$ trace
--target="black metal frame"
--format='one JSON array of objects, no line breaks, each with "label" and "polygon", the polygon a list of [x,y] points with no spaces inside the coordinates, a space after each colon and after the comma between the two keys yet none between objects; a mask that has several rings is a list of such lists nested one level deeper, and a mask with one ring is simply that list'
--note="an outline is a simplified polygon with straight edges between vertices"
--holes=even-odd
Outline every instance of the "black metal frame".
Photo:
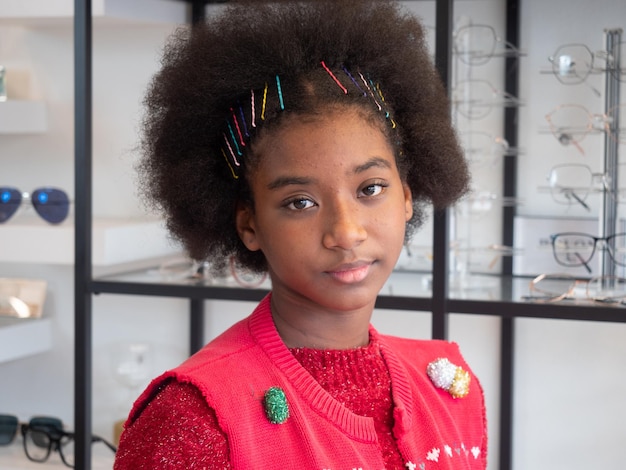
[{"label": "black metal frame", "polygon": [[[215,299],[259,301],[267,291],[239,288],[211,287],[98,280],[92,277],[91,251],[92,207],[92,112],[91,41],[92,25],[90,0],[74,0],[75,10],[75,186],[76,190],[75,231],[75,388],[76,469],[91,469],[92,321],[92,295],[102,293],[188,298],[191,321],[189,341],[190,353],[198,350],[203,344],[204,299]],[[501,317],[501,360],[499,444],[500,450],[499,470],[510,470],[512,466],[512,417],[513,401],[515,317],[598,321],[605,322],[626,322],[623,309],[557,304],[530,304],[511,301],[479,301],[450,299],[448,291],[448,211],[440,211],[435,214],[433,234],[433,289],[431,298],[402,297],[380,295],[376,308],[432,312],[432,338],[447,338],[448,314],[474,314]],[[449,84],[453,0],[436,0],[436,64],[444,82]],[[519,10],[521,0],[507,0],[507,41],[515,45],[519,45]],[[516,157],[506,157],[504,173],[504,196],[516,196]],[[517,96],[519,76],[516,59],[507,59],[505,74],[505,90]],[[514,109],[506,109],[504,135],[508,142],[517,146],[516,116]],[[504,208],[503,242],[512,246],[514,208]],[[512,287],[511,264],[505,261],[500,283],[506,298],[510,298]],[[190,5],[192,23],[203,18],[205,4],[222,2],[191,0]]]},{"label": "black metal frame", "polygon": [[75,409],[74,428],[76,433],[75,444],[75,461],[77,469],[89,469],[91,464],[91,443],[92,421],[91,417],[92,399],[92,296],[89,285],[92,275],[92,240],[91,236],[92,220],[92,27],[91,0],[74,0],[74,57],[75,91],[74,95],[75,117],[75,193],[81,197],[75,197],[75,255],[74,278],[75,314],[74,367],[74,391]]}]

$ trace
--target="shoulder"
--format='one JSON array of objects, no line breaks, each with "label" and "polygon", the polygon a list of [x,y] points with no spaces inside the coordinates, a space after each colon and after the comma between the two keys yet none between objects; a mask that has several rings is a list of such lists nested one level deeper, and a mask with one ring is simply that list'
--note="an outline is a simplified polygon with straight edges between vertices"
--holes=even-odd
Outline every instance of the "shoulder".
[{"label": "shoulder", "polygon": [[[199,390],[193,385],[170,380],[161,385],[153,398],[133,421],[127,423],[121,437],[116,459],[115,470],[142,468],[187,468],[201,459],[207,444],[216,451],[212,456],[223,458],[228,463],[228,449],[227,438],[219,426],[215,413],[207,404]],[[208,465],[207,468],[219,468]]]}]

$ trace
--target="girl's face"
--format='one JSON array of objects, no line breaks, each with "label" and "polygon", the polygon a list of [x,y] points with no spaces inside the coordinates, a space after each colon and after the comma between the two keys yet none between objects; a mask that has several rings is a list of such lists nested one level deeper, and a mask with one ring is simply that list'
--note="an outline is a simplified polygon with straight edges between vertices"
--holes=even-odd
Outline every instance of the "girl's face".
[{"label": "girl's face", "polygon": [[242,241],[251,250],[262,250],[267,260],[272,283],[273,300],[299,308],[328,311],[372,310],[377,295],[393,269],[403,245],[406,223],[412,216],[412,203],[410,191],[400,178],[392,149],[385,136],[378,128],[353,109],[342,109],[309,119],[296,118],[283,127],[260,139],[253,158],[260,158],[250,177],[255,209],[241,207],[237,214],[237,225]]}]

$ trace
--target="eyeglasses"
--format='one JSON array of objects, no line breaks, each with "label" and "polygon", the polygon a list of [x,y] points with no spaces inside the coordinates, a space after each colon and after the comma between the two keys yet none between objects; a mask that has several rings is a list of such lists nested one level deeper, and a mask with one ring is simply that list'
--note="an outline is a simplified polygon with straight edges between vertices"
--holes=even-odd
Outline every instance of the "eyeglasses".
[{"label": "eyeglasses", "polygon": [[22,192],[16,188],[5,186],[0,186],[0,223],[3,223],[10,219],[17,211],[23,201],[29,201],[41,218],[52,224],[59,224],[67,218],[69,211],[70,202],[67,193],[60,189],[45,187],[36,189],[30,194],[27,192]]},{"label": "eyeglasses", "polygon": [[552,65],[552,72],[559,82],[566,85],[573,85],[585,83],[589,86],[596,96],[601,96],[600,91],[588,83],[587,79],[590,74],[595,68],[595,55],[586,45],[582,44],[573,43],[559,46],[553,55],[548,58]]},{"label": "eyeglasses", "polygon": [[589,263],[594,255],[597,246],[600,242],[604,248],[615,263],[621,266],[626,266],[626,233],[615,234],[607,237],[597,237],[586,233],[568,232],[566,233],[559,233],[551,235],[551,239],[553,250],[553,254],[556,261],[563,266],[570,267],[575,267],[584,266],[587,271],[591,274],[592,270]]},{"label": "eyeglasses", "polygon": [[555,302],[565,300],[588,300],[596,302],[626,304],[626,279],[615,276],[600,276],[585,280],[578,279],[567,274],[541,274],[531,281],[529,287],[530,295],[523,299],[541,302]]},{"label": "eyeglasses", "polygon": [[[576,203],[582,206],[588,211],[591,209],[585,201],[591,192],[595,190],[594,186],[601,185],[603,191],[607,191],[616,202],[621,202],[626,195],[625,191],[620,190],[616,193],[610,188],[611,176],[605,173],[594,173],[589,166],[582,164],[561,164],[553,167],[550,172],[547,178],[553,200],[559,204],[570,205]],[[625,165],[620,165],[617,173],[623,173],[622,169]]]},{"label": "eyeglasses", "polygon": [[513,57],[520,56],[521,52],[514,46],[497,35],[493,27],[482,24],[473,24],[461,27],[453,33],[454,38],[453,47],[454,52],[461,61],[469,65],[481,65],[486,63],[493,57]]},{"label": "eyeglasses", "polygon": [[[547,59],[552,63],[553,74],[560,82],[567,85],[585,83],[590,73],[608,71],[621,81],[626,80],[626,73],[623,69],[617,69],[614,64],[618,63],[613,56],[606,51],[600,51],[592,52],[589,47],[584,44],[576,43],[560,45],[552,56]],[[620,58],[625,57],[626,47],[626,43],[622,43],[618,45],[620,52]],[[601,67],[596,66],[596,59],[600,59],[605,61],[605,65]],[[600,92],[589,85],[593,90],[596,95],[600,96]],[[625,63],[620,61],[622,65]]]},{"label": "eyeglasses", "polygon": [[264,283],[268,276],[266,272],[257,273],[241,266],[236,261],[232,255],[229,261],[230,269],[230,273],[232,277],[239,286],[247,288],[255,288],[259,287]]},{"label": "eyeglasses", "polygon": [[511,94],[507,92],[499,90],[486,80],[474,79],[467,79],[458,82],[452,91],[452,102],[455,106],[457,111],[468,119],[473,120],[482,119],[488,115],[493,107],[512,107],[521,105],[520,100]]},{"label": "eyeglasses", "polygon": [[474,169],[486,167],[496,163],[502,156],[516,153],[509,147],[507,140],[501,137],[495,137],[489,133],[477,131],[459,132],[459,139],[467,160]]},{"label": "eyeglasses", "polygon": [[575,104],[565,104],[559,106],[548,113],[545,117],[549,124],[552,133],[562,145],[566,145],[573,144],[583,156],[585,153],[580,143],[590,132],[594,130],[607,133],[614,141],[626,144],[626,129],[615,128],[613,124],[617,122],[623,122],[620,117],[626,118],[626,104],[619,105],[612,108],[605,114],[592,114],[583,106]]},{"label": "eyeglasses", "polygon": [[[465,262],[470,269],[478,266],[492,270],[496,265],[498,261],[505,257],[509,257],[522,254],[522,250],[509,246],[497,244],[491,244],[487,246],[480,247],[478,246],[462,247],[459,242],[451,242],[451,251],[461,258],[465,258]],[[456,267],[460,272],[464,267],[458,265],[464,261],[460,261]],[[482,259],[477,260],[477,256]]]},{"label": "eyeglasses", "polygon": [[[0,445],[9,445],[15,437],[19,428],[23,437],[23,444],[26,456],[29,460],[40,463],[47,461],[52,451],[58,451],[63,462],[66,466],[74,468],[74,447],[75,433],[63,431],[63,425],[60,419],[52,417],[34,417],[27,423],[20,423],[15,415],[0,415]],[[115,446],[99,436],[92,435],[92,443],[101,442],[114,452],[117,450]]]},{"label": "eyeglasses", "polygon": [[210,284],[213,278],[209,261],[197,261],[187,257],[183,257],[167,261],[161,264],[158,269],[160,276],[167,280],[180,281],[189,281],[193,283],[197,283]]},{"label": "eyeglasses", "polygon": [[462,217],[472,217],[481,216],[492,210],[496,204],[500,207],[511,207],[519,205],[524,201],[517,198],[500,196],[494,192],[483,190],[471,190],[469,193],[459,200],[455,206],[456,214]]},{"label": "eyeglasses", "polygon": [[217,284],[221,282],[228,283],[230,278],[235,281],[235,284],[241,287],[252,288],[260,287],[267,278],[267,273],[255,273],[238,265],[235,261],[234,257],[229,257],[229,264],[227,268],[220,271],[213,269],[209,261],[198,261],[185,257],[168,261],[160,265],[158,269],[160,276],[167,280],[188,282],[206,285]]}]

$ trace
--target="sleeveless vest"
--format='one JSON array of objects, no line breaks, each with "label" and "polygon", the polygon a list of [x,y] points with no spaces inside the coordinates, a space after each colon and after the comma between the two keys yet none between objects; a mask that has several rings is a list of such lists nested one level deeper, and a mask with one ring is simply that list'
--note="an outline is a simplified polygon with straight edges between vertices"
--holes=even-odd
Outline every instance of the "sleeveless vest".
[{"label": "sleeveless vest", "polygon": [[[257,307],[252,315],[236,324],[178,367],[155,379],[134,405],[130,420],[138,415],[163,382],[172,378],[195,385],[202,393],[209,407],[215,410],[220,426],[227,435],[233,469],[374,470],[385,470],[372,419],[354,414],[328,394],[296,360],[281,340],[275,328],[270,311],[270,293]],[[370,326],[370,336],[378,342],[391,377],[394,408],[394,434],[408,470],[446,469],[455,470],[486,469],[487,436],[483,393],[476,377],[472,373],[469,393],[464,398],[455,398],[447,391],[436,387],[425,372],[429,363],[442,357],[471,373],[456,344],[444,341],[403,339],[380,334]],[[283,391],[290,414],[281,424],[272,423],[265,410],[264,399],[266,392],[275,387]]]}]

